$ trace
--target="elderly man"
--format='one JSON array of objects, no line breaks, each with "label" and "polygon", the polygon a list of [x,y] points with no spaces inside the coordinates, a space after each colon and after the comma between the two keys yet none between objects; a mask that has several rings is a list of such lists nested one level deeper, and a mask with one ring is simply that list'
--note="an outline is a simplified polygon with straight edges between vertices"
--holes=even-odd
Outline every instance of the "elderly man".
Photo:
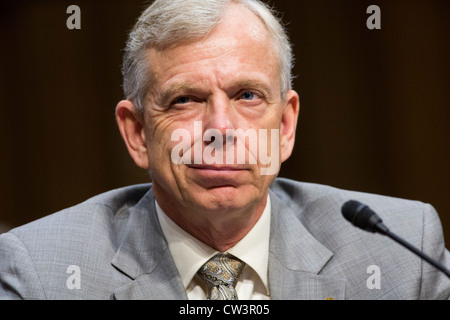
[{"label": "elderly man", "polygon": [[123,66],[125,100],[119,102],[116,109],[117,123],[128,150],[137,165],[151,173],[152,184],[125,187],[97,196],[83,203],[10,231],[0,237],[0,297],[32,299],[383,299],[447,299],[450,295],[450,282],[442,273],[387,238],[357,230],[341,217],[340,209],[345,200],[356,199],[367,203],[403,236],[444,265],[450,265],[450,256],[445,248],[438,216],[431,206],[416,202],[348,191],[276,178],[280,164],[292,153],[299,110],[299,96],[291,88],[292,55],[287,37],[280,23],[266,6],[257,0],[157,0],[144,11],[129,36]]}]

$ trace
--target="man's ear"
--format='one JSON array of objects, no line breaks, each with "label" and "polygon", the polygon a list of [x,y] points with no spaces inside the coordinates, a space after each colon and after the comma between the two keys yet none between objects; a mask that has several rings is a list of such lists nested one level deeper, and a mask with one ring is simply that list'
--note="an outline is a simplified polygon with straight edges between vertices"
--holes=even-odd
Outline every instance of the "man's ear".
[{"label": "man's ear", "polygon": [[286,94],[283,107],[283,112],[281,121],[280,144],[281,158],[281,162],[283,162],[289,158],[292,152],[294,146],[296,129],[297,125],[298,118],[300,105],[298,93],[293,90],[289,90]]},{"label": "man's ear", "polygon": [[128,100],[122,100],[117,104],[116,111],[116,119],[121,134],[127,147],[129,153],[138,166],[144,169],[149,169],[149,164],[144,127],[144,119],[143,112],[136,110],[133,103]]}]

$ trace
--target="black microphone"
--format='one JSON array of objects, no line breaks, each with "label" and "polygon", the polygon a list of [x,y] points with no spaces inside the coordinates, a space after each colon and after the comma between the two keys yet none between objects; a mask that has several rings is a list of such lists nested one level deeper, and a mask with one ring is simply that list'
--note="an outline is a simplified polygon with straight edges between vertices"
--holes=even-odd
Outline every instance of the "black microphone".
[{"label": "black microphone", "polygon": [[367,231],[375,233],[380,233],[389,237],[414,253],[444,273],[450,278],[450,271],[442,265],[421,251],[416,248],[406,241],[393,233],[384,225],[381,218],[371,209],[366,205],[355,200],[349,200],[343,204],[341,210],[344,217],[355,226]]}]

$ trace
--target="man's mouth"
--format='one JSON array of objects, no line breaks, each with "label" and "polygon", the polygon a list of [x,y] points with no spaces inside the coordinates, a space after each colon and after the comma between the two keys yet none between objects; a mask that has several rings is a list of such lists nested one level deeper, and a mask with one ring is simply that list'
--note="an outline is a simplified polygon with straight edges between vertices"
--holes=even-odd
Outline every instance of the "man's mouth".
[{"label": "man's mouth", "polygon": [[234,165],[236,166],[224,165],[215,165],[197,164],[194,164],[190,165],[186,165],[190,168],[200,170],[222,171],[237,171],[246,170],[248,169],[244,166]]},{"label": "man's mouth", "polygon": [[250,170],[248,166],[242,165],[219,165],[215,164],[213,165],[199,164],[195,165],[193,164],[189,164],[188,167],[191,171],[193,175],[192,177],[195,181],[201,185],[206,188],[213,188],[229,186],[234,188],[244,182],[248,177],[246,173]]}]

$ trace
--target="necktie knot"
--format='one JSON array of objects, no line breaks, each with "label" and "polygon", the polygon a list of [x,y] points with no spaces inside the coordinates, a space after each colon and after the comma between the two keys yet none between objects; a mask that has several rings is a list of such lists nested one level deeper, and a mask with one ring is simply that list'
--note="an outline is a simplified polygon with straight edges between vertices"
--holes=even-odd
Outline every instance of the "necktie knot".
[{"label": "necktie knot", "polygon": [[213,300],[237,300],[237,294],[235,288],[240,275],[245,265],[245,263],[232,255],[227,253],[218,253],[202,266],[197,273],[206,283],[208,287],[208,299]]}]

